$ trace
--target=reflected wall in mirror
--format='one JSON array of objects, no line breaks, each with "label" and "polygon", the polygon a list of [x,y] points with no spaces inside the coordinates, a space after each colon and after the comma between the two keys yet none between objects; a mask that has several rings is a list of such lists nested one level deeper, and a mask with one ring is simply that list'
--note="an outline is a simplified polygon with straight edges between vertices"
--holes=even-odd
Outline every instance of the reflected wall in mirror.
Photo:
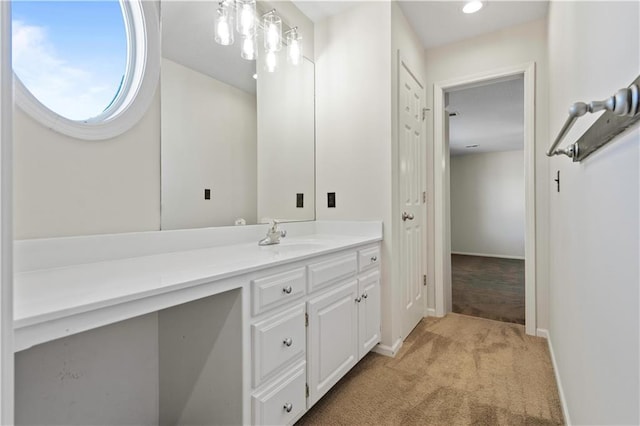
[{"label": "reflected wall in mirror", "polygon": [[161,148],[162,229],[175,229],[233,225],[238,221],[251,224],[277,219],[283,221],[315,220],[314,64],[306,58],[296,67],[287,62],[284,47],[278,54],[276,71],[266,72],[262,55],[255,62],[241,59],[238,39],[232,47],[215,44],[213,21],[218,3],[198,1],[162,1]]}]

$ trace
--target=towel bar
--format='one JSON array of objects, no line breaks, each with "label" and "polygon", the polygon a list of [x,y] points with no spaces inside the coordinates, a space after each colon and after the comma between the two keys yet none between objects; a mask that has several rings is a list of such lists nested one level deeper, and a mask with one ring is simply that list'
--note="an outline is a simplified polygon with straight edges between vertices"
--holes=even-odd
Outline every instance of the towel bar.
[{"label": "towel bar", "polygon": [[[569,115],[558,135],[546,154],[549,157],[561,154],[568,156],[575,162],[581,161],[595,151],[609,142],[625,130],[640,120],[640,76],[639,75],[628,88],[621,89],[609,98],[603,101],[594,101],[589,103],[577,102],[572,105],[569,110]],[[578,118],[588,113],[594,113],[602,110],[606,111],[576,142],[563,149],[557,148]]]}]

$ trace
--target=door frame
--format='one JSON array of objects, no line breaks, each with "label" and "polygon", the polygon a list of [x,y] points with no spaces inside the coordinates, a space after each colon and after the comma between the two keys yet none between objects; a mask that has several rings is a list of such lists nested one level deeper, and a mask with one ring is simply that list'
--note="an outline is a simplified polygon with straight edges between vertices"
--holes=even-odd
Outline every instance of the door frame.
[{"label": "door frame", "polygon": [[1,374],[0,387],[0,424],[14,424],[14,371],[13,320],[13,238],[12,169],[13,122],[13,75],[11,51],[11,1],[0,1],[0,8],[0,186],[0,370]]},{"label": "door frame", "polygon": [[435,316],[444,316],[450,309],[446,304],[447,292],[451,293],[451,273],[447,274],[451,267],[450,253],[445,253],[450,244],[451,235],[446,226],[446,219],[450,212],[450,206],[447,202],[447,195],[451,189],[447,187],[446,175],[449,171],[445,165],[449,163],[445,157],[450,153],[445,149],[444,130],[444,100],[446,90],[477,86],[490,81],[498,81],[520,75],[524,75],[524,156],[525,178],[525,332],[530,335],[536,335],[536,231],[535,214],[536,210],[535,191],[535,61],[434,83],[434,196],[435,243],[434,247],[435,265]]}]

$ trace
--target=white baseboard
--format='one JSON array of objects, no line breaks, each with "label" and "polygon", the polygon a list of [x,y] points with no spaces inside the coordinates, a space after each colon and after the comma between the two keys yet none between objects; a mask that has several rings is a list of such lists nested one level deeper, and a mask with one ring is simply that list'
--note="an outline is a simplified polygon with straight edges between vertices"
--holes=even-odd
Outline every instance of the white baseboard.
[{"label": "white baseboard", "polygon": [[380,343],[373,348],[372,351],[379,354],[390,357],[395,357],[395,356],[403,345],[403,340],[400,338],[391,346],[380,344]]},{"label": "white baseboard", "polygon": [[537,337],[541,337],[546,339],[549,340],[549,333],[547,329],[537,328],[536,331],[536,335]]},{"label": "white baseboard", "polygon": [[427,311],[427,317],[436,317],[436,310],[433,308],[428,308]]},{"label": "white baseboard", "polygon": [[525,260],[525,256],[519,256],[499,255],[495,254],[477,253],[457,252],[453,252],[452,250],[451,254],[460,255],[473,256],[488,257],[497,258],[512,259],[521,260]]},{"label": "white baseboard", "polygon": [[537,336],[542,337],[547,339],[550,354],[555,376],[559,394],[561,405],[562,410],[566,426],[571,426],[571,422],[565,397],[564,392],[559,373],[558,367],[555,356],[552,343],[549,332],[547,329],[538,328],[536,331]]}]

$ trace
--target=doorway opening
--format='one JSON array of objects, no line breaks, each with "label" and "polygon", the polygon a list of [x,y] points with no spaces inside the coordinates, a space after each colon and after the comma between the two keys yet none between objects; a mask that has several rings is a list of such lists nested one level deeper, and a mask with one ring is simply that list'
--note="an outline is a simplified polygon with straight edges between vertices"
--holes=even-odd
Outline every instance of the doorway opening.
[{"label": "doorway opening", "polygon": [[525,216],[524,129],[524,76],[520,74],[498,81],[490,81],[474,87],[456,88],[445,91],[446,144],[449,150],[449,173],[452,312],[525,325]]},{"label": "doorway opening", "polygon": [[[445,81],[434,84],[434,211],[435,233],[434,255],[435,259],[435,314],[440,317],[453,310],[452,255],[483,257],[471,263],[488,265],[494,256],[476,256],[489,254],[517,258],[504,260],[523,260],[524,278],[524,321],[526,334],[536,335],[535,234],[534,134],[535,118],[535,63],[529,63]],[[450,121],[464,119],[463,111],[455,111],[456,106],[450,103],[458,92],[474,89],[478,92],[494,84],[521,85],[521,132],[523,149],[520,154],[513,154],[511,159],[501,161],[509,167],[518,169],[521,174],[520,188],[524,188],[523,195],[508,197],[520,199],[520,207],[524,202],[524,227],[520,227],[520,244],[524,246],[524,255],[484,249],[460,249],[459,241],[452,242],[452,236],[458,239],[461,229],[452,230],[452,203],[459,204],[451,190],[452,177],[458,181],[458,173],[454,176],[457,159],[451,160],[448,135]],[[487,213],[478,208],[467,207],[467,212],[460,212],[474,219],[467,219],[464,225],[485,223]],[[503,269],[503,276],[512,275],[523,277],[518,267],[500,265],[481,269]],[[485,186],[490,192],[499,187],[506,178],[493,176]],[[463,149],[470,150],[482,148],[480,143],[467,142]],[[496,201],[490,200],[487,209],[502,203],[499,196]],[[477,281],[496,281],[490,277],[472,277]],[[491,318],[517,322],[521,321],[502,314],[503,318]],[[498,305],[487,292],[485,287],[484,299]],[[507,221],[501,219],[495,228],[507,227]],[[454,262],[467,260],[475,260],[465,257],[455,257]],[[476,198],[479,190],[466,190]],[[497,115],[500,120],[506,117],[507,111]],[[466,313],[480,314],[469,307]],[[498,123],[493,126],[510,127],[504,123]],[[468,269],[461,274],[473,275]],[[476,143],[478,147],[465,148]],[[517,295],[511,294],[513,299],[517,299]],[[457,167],[464,173],[465,168]],[[462,233],[468,232],[462,227]],[[488,239],[492,234],[485,234]],[[454,222],[460,222],[457,217]]]}]

